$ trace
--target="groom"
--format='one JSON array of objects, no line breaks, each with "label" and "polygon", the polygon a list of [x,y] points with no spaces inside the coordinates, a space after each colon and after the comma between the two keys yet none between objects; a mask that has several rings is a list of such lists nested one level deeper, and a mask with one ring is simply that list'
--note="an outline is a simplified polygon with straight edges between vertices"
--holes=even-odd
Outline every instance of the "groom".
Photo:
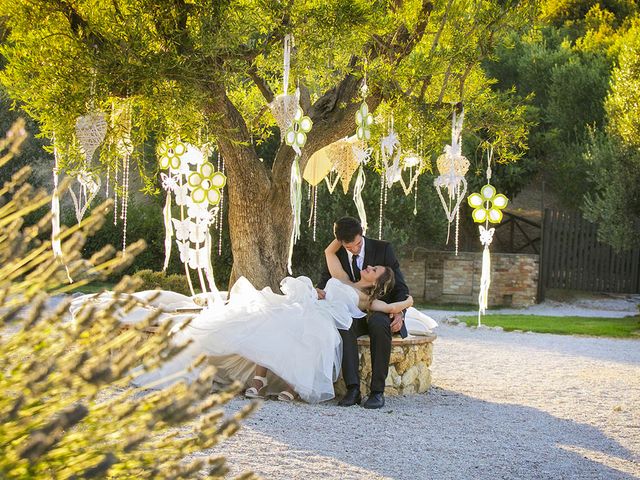
[{"label": "groom", "polygon": [[[399,332],[403,338],[407,336],[403,313],[389,314],[378,312],[371,312],[368,316],[358,319],[354,318],[350,330],[339,330],[343,341],[342,373],[347,387],[347,394],[339,401],[339,406],[352,406],[361,402],[357,337],[368,334],[371,340],[371,353],[372,375],[369,396],[364,404],[365,408],[376,409],[384,407],[384,389],[389,366],[392,334]],[[351,217],[344,217],[334,223],[334,232],[336,239],[341,242],[342,248],[336,252],[343,268],[353,282],[360,280],[360,271],[368,266],[382,265],[392,268],[395,274],[395,287],[382,300],[389,303],[405,300],[409,294],[408,288],[399,267],[399,263],[390,244],[384,241],[364,237],[362,227],[359,221]],[[326,266],[318,286],[323,290],[330,276]]]}]

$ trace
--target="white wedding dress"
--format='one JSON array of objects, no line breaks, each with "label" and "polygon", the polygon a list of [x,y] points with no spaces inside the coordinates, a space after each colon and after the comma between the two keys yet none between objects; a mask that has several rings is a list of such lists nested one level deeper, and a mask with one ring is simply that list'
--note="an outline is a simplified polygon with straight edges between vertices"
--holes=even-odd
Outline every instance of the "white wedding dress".
[{"label": "white wedding dress", "polygon": [[[333,384],[339,375],[342,353],[341,338],[336,328],[348,329],[353,319],[366,315],[357,308],[358,294],[353,288],[331,278],[326,287],[326,298],[320,301],[311,281],[308,277],[286,278],[280,283],[283,295],[275,294],[268,288],[258,291],[246,278],[242,277],[232,286],[228,303],[218,302],[203,309],[184,330],[175,333],[174,342],[179,345],[191,340],[190,344],[185,350],[158,369],[138,376],[134,384],[160,388],[181,379],[189,381],[197,377],[198,371],[186,371],[190,364],[202,353],[209,355],[213,364],[218,367],[217,382],[223,384],[231,380],[247,381],[252,375],[255,364],[262,365],[293,387],[303,400],[314,403],[334,398]],[[152,303],[166,311],[178,308],[197,307],[190,298],[171,292],[162,292]],[[121,316],[121,322],[132,323],[142,320],[149,311],[139,308]],[[77,298],[71,308],[72,314],[92,296]],[[168,316],[162,319],[181,323],[186,315]],[[133,296],[146,300],[152,292],[142,292]],[[103,301],[108,302],[109,296],[104,296]],[[274,387],[285,388],[275,382]]]},{"label": "white wedding dress", "polygon": [[[338,329],[349,329],[353,318],[365,317],[365,313],[358,309],[358,294],[355,289],[335,279],[330,279],[325,287],[326,297],[320,301],[310,279],[306,277],[287,277],[280,283],[283,295],[275,294],[268,288],[258,290],[245,278],[241,276],[231,289],[228,302],[216,301],[196,315],[188,326],[174,334],[173,342],[178,345],[192,341],[181,353],[155,370],[138,376],[134,381],[136,385],[151,388],[160,388],[180,380],[193,381],[200,371],[189,371],[188,367],[202,352],[210,356],[210,362],[217,367],[215,382],[221,387],[235,380],[245,383],[252,377],[256,364],[266,367],[275,375],[290,385],[305,401],[313,403],[325,401],[334,397],[333,385],[340,371],[342,352],[341,338]],[[137,298],[146,302],[155,295],[150,306],[169,312],[198,307],[192,298],[172,292],[148,291],[132,294]],[[70,308],[73,315],[88,301],[94,303],[107,302],[113,297],[109,294],[83,296],[75,300]],[[424,328],[436,326],[435,322],[414,309],[410,309],[405,320],[409,329],[421,321]],[[119,316],[122,323],[135,323],[145,318],[150,310],[140,307]],[[178,327],[190,314],[167,314],[160,316],[160,321],[171,321]],[[269,378],[270,393],[276,393],[286,386],[271,374]]]}]

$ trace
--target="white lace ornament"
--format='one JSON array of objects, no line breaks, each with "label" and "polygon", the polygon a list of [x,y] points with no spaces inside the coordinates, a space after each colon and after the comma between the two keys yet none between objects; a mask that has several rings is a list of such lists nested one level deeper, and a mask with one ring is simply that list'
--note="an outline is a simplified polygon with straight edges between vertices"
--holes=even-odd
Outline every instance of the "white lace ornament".
[{"label": "white lace ornament", "polygon": [[90,163],[96,150],[102,143],[105,137],[107,130],[107,123],[105,114],[101,112],[92,112],[76,119],[76,137],[86,157],[87,164]]},{"label": "white lace ornament", "polygon": [[[462,147],[461,136],[464,117],[464,109],[458,117],[454,110],[452,121],[452,140],[451,145],[446,146],[443,153],[438,159],[436,163],[440,174],[434,181],[434,185],[436,189],[450,226],[453,221],[458,221],[459,209],[467,189],[467,183],[464,176],[467,172],[469,168],[469,161],[463,156],[461,151]],[[458,237],[456,228],[456,256],[458,251]],[[443,193],[445,189],[447,193],[448,198],[446,201]],[[449,237],[448,231],[447,244]]]},{"label": "white lace ornament", "polygon": [[97,194],[100,188],[101,182],[100,177],[96,174],[82,169],[76,176],[76,180],[79,185],[77,194],[70,186],[69,191],[71,195],[74,206],[77,222],[80,223],[90,204]]},{"label": "white lace ornament", "polygon": [[422,157],[412,151],[404,155],[403,164],[403,170],[409,172],[409,181],[405,182],[404,178],[401,170],[399,180],[404,192],[405,196],[410,194],[416,185],[424,163]]},{"label": "white lace ornament", "polygon": [[400,180],[401,170],[400,160],[401,154],[401,147],[398,135],[393,128],[393,120],[388,134],[381,139],[381,154],[382,164],[385,174],[385,183],[389,186]]},{"label": "white lace ornament", "polygon": [[280,129],[281,135],[283,141],[286,133],[289,129],[299,108],[300,90],[296,89],[294,95],[288,95],[290,67],[291,48],[293,41],[293,37],[287,33],[284,39],[284,57],[283,80],[283,93],[276,96],[268,105]]}]

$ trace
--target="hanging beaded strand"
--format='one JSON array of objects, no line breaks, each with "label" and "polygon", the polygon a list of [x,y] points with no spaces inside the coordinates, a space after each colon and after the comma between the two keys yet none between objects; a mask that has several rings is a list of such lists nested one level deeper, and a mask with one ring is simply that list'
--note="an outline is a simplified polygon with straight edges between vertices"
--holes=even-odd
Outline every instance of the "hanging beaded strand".
[{"label": "hanging beaded strand", "polygon": [[[223,219],[224,197],[224,187],[220,189],[220,196],[221,194],[220,202],[218,224],[219,233],[218,252],[218,256],[221,256],[222,252],[222,245],[223,223]],[[225,164],[219,153],[218,159],[219,165],[221,162],[221,172],[225,175]]]},{"label": "hanging beaded strand", "polygon": [[[127,229],[127,224],[129,196],[130,166],[130,157],[132,152],[129,148],[129,145],[125,144],[124,147],[123,170],[123,193],[121,213],[121,217],[123,221],[123,245],[122,252],[126,253]],[[125,119],[126,142],[130,142],[131,126],[131,105],[127,102],[124,113]]]},{"label": "hanging beaded strand", "polygon": [[455,231],[455,256],[458,256],[459,246],[459,222],[460,212],[460,208],[459,205],[456,209],[455,218],[456,222]]},{"label": "hanging beaded strand", "polygon": [[318,187],[317,185],[313,187],[313,239],[314,243],[316,241],[317,221],[317,213],[318,191]]},{"label": "hanging beaded strand", "polygon": [[414,187],[414,206],[413,213],[415,217],[417,214],[417,207],[418,187],[418,183],[419,179],[416,179],[416,181]]},{"label": "hanging beaded strand", "polygon": [[118,213],[118,192],[119,170],[119,161],[116,161],[114,171],[114,185],[113,189],[114,195],[114,225],[117,225]]},{"label": "hanging beaded strand", "polygon": [[385,174],[382,170],[380,180],[380,198],[379,221],[379,233],[378,240],[382,239],[382,233],[383,211],[384,201],[385,179]]},{"label": "hanging beaded strand", "polygon": [[129,180],[130,158],[128,153],[123,160],[123,191],[122,195],[121,218],[123,221],[123,243],[122,252],[125,253],[126,251],[127,229],[127,216],[128,212],[129,190]]}]

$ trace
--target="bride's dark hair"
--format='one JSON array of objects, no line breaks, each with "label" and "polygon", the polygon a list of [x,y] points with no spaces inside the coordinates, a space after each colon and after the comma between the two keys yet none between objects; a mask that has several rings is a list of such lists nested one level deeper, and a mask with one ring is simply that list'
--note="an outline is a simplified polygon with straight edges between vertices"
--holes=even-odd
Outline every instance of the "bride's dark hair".
[{"label": "bride's dark hair", "polygon": [[393,289],[395,285],[395,275],[393,270],[389,267],[384,267],[385,269],[383,273],[377,280],[375,284],[369,289],[368,294],[368,298],[367,302],[369,308],[374,300],[379,299],[383,297]]}]

